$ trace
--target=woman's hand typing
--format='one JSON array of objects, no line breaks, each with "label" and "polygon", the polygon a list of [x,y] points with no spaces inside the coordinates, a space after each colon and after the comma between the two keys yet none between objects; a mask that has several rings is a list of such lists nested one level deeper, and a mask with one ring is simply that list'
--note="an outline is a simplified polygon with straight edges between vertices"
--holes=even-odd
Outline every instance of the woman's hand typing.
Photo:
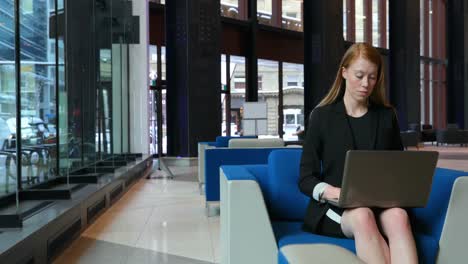
[{"label": "woman's hand typing", "polygon": [[338,199],[340,195],[341,189],[342,188],[338,188],[330,185],[325,188],[322,198],[326,200]]}]

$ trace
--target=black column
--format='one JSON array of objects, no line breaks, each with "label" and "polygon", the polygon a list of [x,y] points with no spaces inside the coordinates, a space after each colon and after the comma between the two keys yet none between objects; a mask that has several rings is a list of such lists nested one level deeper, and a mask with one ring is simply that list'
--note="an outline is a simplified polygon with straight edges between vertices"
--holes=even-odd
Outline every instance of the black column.
[{"label": "black column", "polygon": [[221,88],[220,43],[220,6],[219,1],[203,0],[175,0],[166,2],[166,19],[167,83],[167,115],[168,155],[175,156],[197,156],[197,141],[213,141],[220,134],[221,128],[221,101],[220,92]]},{"label": "black column", "polygon": [[332,85],[338,69],[341,58],[344,53],[343,26],[343,0],[329,0],[327,1],[304,1],[304,78],[304,103],[305,123],[309,114],[326,94]]},{"label": "black column", "polygon": [[468,122],[468,31],[468,3],[463,0],[451,0],[447,2],[447,40],[448,56],[447,79],[447,123],[456,123],[461,127],[466,129]]},{"label": "black column", "polygon": [[389,43],[390,49],[390,103],[397,108],[400,127],[401,130],[406,130],[409,123],[420,123],[420,43],[419,39],[420,31],[420,10],[419,1],[393,0],[389,2],[389,15],[390,39]]},{"label": "black column", "polygon": [[257,14],[257,0],[248,0],[249,2],[248,8],[249,30],[249,38],[246,42],[246,87],[245,102],[258,102],[258,71],[257,54],[256,49],[258,25]]}]

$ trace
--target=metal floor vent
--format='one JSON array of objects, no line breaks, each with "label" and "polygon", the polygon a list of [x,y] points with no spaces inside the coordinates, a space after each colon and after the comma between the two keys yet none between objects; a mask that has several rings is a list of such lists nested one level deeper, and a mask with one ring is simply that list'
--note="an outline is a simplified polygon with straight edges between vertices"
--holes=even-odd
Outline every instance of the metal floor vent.
[{"label": "metal floor vent", "polygon": [[123,190],[123,187],[124,186],[120,185],[114,189],[110,192],[110,200],[111,204],[114,202],[117,197],[121,194]]},{"label": "metal floor vent", "polygon": [[91,206],[87,208],[87,223],[90,224],[95,218],[106,206],[106,201],[104,196],[103,198]]},{"label": "metal floor vent", "polygon": [[127,187],[131,185],[135,180],[135,177],[131,176],[132,177],[127,178],[125,184],[126,182],[126,185]]},{"label": "metal floor vent", "polygon": [[79,235],[81,228],[81,218],[77,220],[62,232],[53,237],[50,237],[48,240],[47,253],[47,257],[50,262],[53,259],[67,246],[69,242],[73,241],[76,236]]}]

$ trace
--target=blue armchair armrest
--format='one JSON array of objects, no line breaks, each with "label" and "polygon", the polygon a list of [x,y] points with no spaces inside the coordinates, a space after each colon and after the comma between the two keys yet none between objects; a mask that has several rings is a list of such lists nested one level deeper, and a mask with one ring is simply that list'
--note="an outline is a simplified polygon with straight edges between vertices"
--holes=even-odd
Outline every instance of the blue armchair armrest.
[{"label": "blue armchair armrest", "polygon": [[220,198],[219,171],[221,165],[238,165],[261,164],[267,164],[269,154],[274,150],[285,148],[245,148],[239,149],[217,148],[205,150],[205,188],[206,202],[219,201]]}]

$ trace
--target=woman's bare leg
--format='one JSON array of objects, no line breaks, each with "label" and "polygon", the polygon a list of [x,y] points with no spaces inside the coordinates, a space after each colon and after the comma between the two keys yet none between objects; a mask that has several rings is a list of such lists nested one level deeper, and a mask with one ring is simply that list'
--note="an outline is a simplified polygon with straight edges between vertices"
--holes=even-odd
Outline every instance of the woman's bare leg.
[{"label": "woman's bare leg", "polygon": [[355,241],[357,254],[360,259],[367,263],[390,263],[390,253],[388,245],[380,233],[373,212],[368,208],[358,208],[347,210],[343,213],[341,221],[341,227],[344,234],[348,237],[354,237]]},{"label": "woman's bare leg", "polygon": [[400,208],[392,208],[384,211],[380,214],[379,218],[384,235],[388,238],[391,259],[391,263],[397,263],[401,264],[412,263],[418,263],[418,260],[415,242],[411,229],[411,227],[407,212]]}]

